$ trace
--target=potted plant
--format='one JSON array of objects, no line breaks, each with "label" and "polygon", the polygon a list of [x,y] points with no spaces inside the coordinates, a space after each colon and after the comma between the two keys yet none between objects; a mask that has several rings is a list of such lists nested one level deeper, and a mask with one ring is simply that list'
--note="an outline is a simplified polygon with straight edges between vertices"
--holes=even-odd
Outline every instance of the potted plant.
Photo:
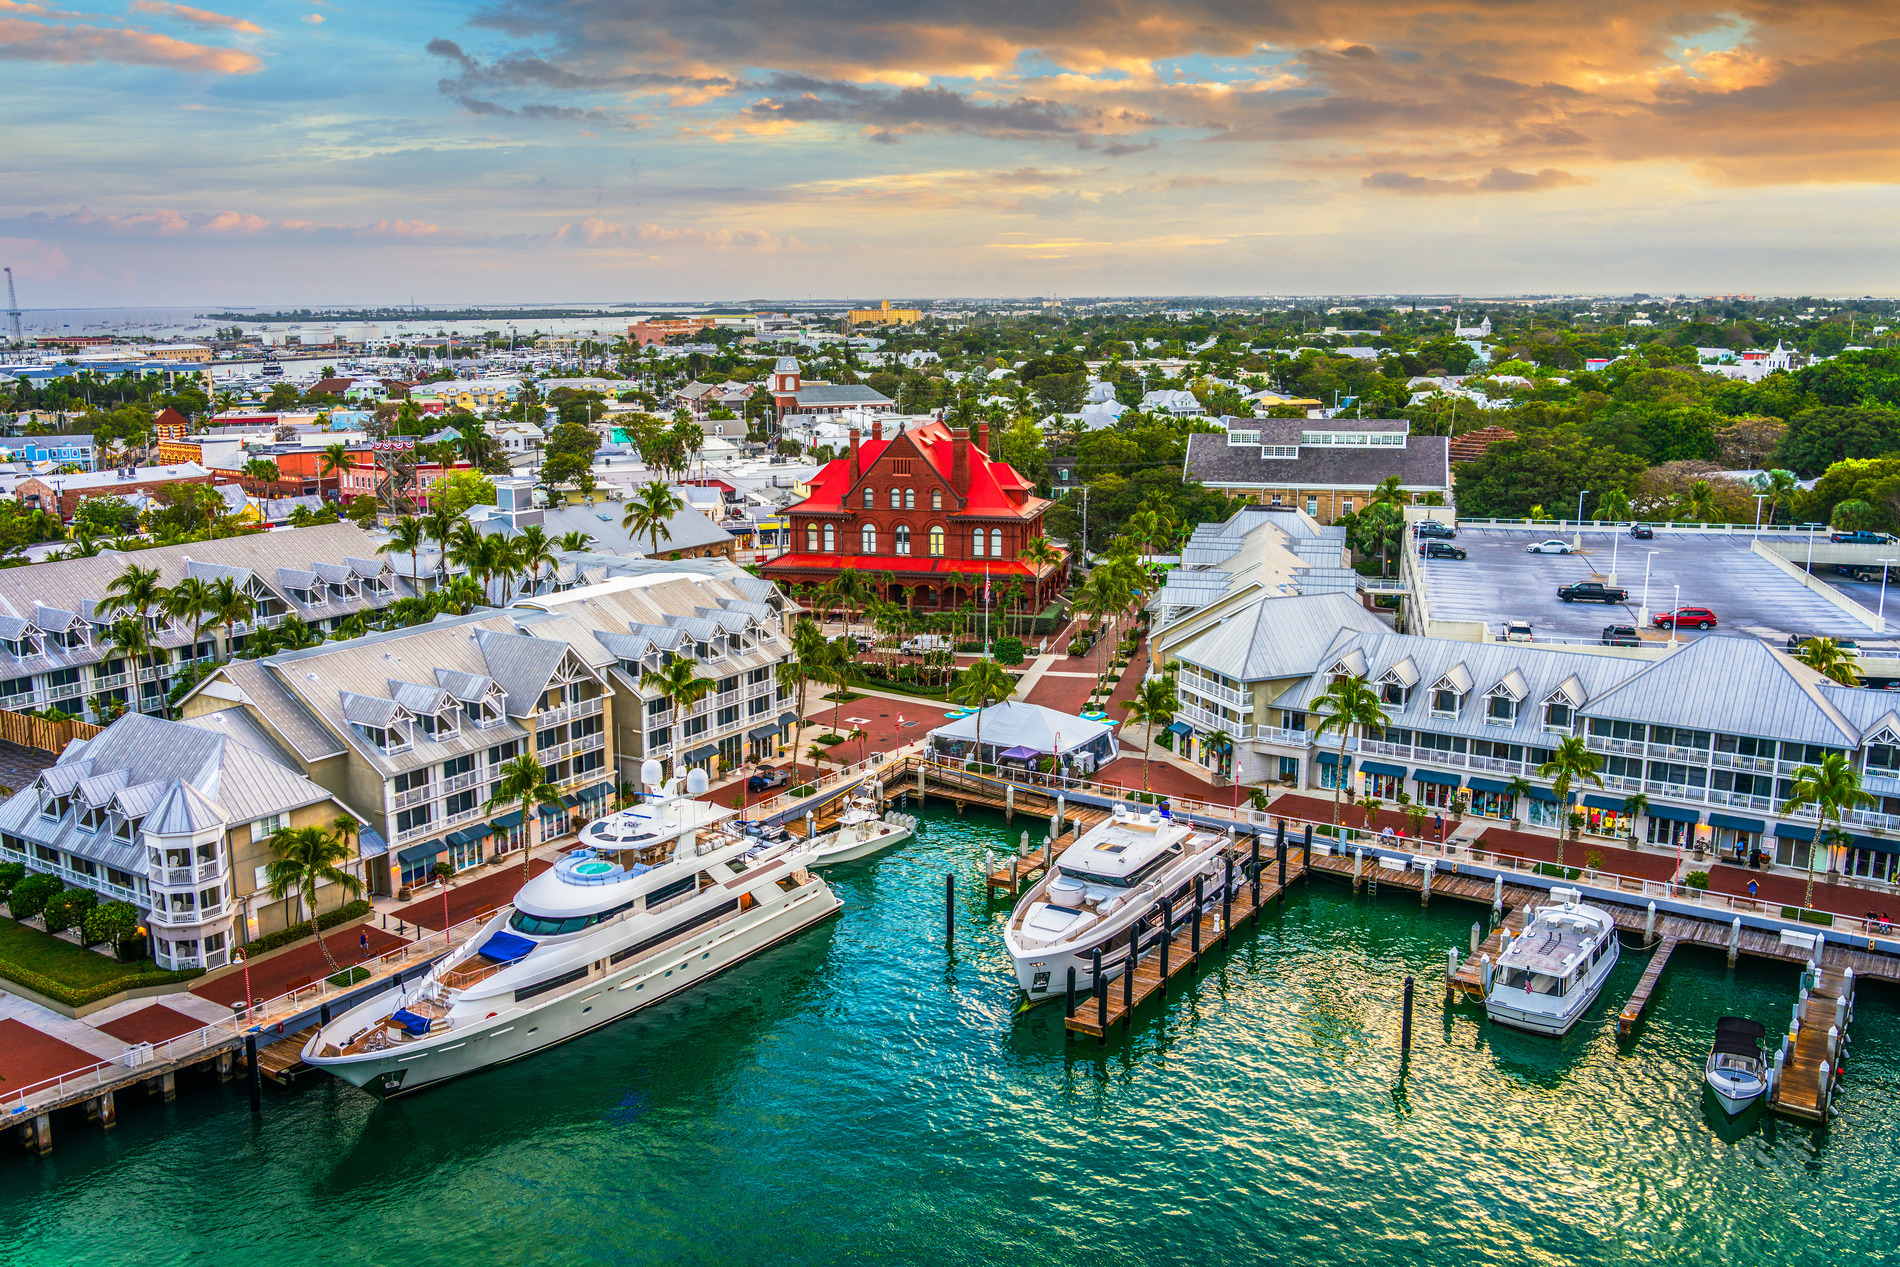
[{"label": "potted plant", "polygon": [[438,878],[441,884],[447,887],[451,878],[456,873],[453,864],[445,861],[437,861],[431,869],[431,873]]},{"label": "potted plant", "polygon": [[1521,775],[1508,781],[1507,790],[1512,798],[1512,809],[1509,828],[1514,831],[1522,830],[1522,819],[1519,809],[1523,802],[1531,796],[1532,786]]}]

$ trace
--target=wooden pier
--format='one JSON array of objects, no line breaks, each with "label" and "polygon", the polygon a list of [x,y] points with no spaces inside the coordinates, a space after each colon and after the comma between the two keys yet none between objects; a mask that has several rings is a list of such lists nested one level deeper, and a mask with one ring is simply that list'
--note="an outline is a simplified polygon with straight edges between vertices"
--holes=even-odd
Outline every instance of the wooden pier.
[{"label": "wooden pier", "polygon": [[299,1075],[310,1071],[312,1067],[302,1060],[301,1052],[311,1035],[311,1026],[258,1049],[258,1065],[262,1075],[281,1085],[291,1085]]},{"label": "wooden pier", "polygon": [[1853,985],[1842,970],[1818,968],[1804,1004],[1799,1004],[1800,1026],[1791,1046],[1787,1047],[1783,1065],[1770,1099],[1770,1109],[1780,1115],[1814,1124],[1826,1124],[1833,1091],[1839,1079],[1852,1007]]},{"label": "wooden pier", "polygon": [[1449,1001],[1454,995],[1465,998],[1483,1000],[1481,964],[1483,957],[1488,956],[1494,967],[1502,952],[1504,932],[1508,929],[1515,935],[1522,932],[1532,906],[1528,901],[1518,906],[1508,907],[1503,918],[1481,942],[1478,951],[1470,955],[1462,967],[1448,981],[1447,997]]},{"label": "wooden pier", "polygon": [[1046,843],[1044,847],[1013,855],[990,870],[985,876],[985,895],[992,899],[1000,895],[1013,899],[1038,880],[1057,857],[1090,830],[1112,817],[1112,812],[1084,806],[1079,812],[1065,814],[1065,825],[1073,823],[1073,828],[1065,831],[1060,839]]},{"label": "wooden pier", "polygon": [[1665,933],[1661,938],[1633,994],[1619,1014],[1618,1021],[1618,1033],[1620,1038],[1628,1039],[1647,1008],[1653,993],[1680,939],[1676,934]]},{"label": "wooden pier", "polygon": [[[1236,843],[1230,854],[1234,862],[1235,888],[1228,912],[1232,919],[1224,923],[1222,910],[1211,910],[1196,920],[1191,915],[1179,922],[1165,939],[1158,928],[1131,972],[1100,982],[1091,993],[1077,995],[1075,1012],[1064,1019],[1068,1033],[1092,1036],[1105,1045],[1107,1034],[1118,1022],[1126,1029],[1134,1012],[1147,998],[1166,993],[1166,983],[1183,974],[1195,972],[1200,957],[1227,943],[1234,929],[1284,893],[1275,854],[1263,852],[1260,865],[1258,905],[1253,901],[1254,885],[1243,877],[1251,846],[1251,841]],[[1285,874],[1287,886],[1306,873],[1298,848],[1288,845]],[[1167,969],[1164,981],[1162,970],[1164,943]]]}]

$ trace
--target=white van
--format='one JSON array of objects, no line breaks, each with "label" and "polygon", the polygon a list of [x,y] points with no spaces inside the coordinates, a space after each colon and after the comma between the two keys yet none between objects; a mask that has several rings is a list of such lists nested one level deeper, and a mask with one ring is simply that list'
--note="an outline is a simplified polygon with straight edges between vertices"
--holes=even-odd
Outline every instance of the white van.
[{"label": "white van", "polygon": [[953,640],[947,635],[919,635],[905,640],[900,645],[900,651],[905,654],[923,654],[935,651],[947,651],[953,648]]}]

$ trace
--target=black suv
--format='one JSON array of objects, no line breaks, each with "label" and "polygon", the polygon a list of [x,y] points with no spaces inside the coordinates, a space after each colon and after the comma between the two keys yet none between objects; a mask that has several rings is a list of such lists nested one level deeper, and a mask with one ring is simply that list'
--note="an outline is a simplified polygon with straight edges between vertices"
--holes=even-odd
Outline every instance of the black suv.
[{"label": "black suv", "polygon": [[1443,541],[1433,540],[1425,545],[1424,551],[1426,559],[1436,559],[1440,558],[1458,560],[1464,560],[1468,557],[1466,550]]},{"label": "black suv", "polygon": [[1634,626],[1627,625],[1612,625],[1604,628],[1600,639],[1601,645],[1612,646],[1641,646],[1641,640]]},{"label": "black suv", "polygon": [[1437,538],[1447,540],[1455,538],[1456,534],[1455,528],[1433,519],[1426,519],[1418,522],[1415,526],[1415,536],[1419,538]]},{"label": "black suv", "polygon": [[1646,540],[1654,538],[1654,530],[1648,524],[1636,523],[1630,527],[1629,534],[1632,538]]}]

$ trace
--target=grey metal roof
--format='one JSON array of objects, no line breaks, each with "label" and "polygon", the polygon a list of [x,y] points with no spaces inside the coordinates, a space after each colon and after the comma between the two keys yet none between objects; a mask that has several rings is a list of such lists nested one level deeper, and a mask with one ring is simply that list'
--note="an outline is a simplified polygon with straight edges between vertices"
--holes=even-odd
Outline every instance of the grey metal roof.
[{"label": "grey metal roof", "polygon": [[109,769],[82,780],[76,789],[77,799],[88,806],[98,807],[107,805],[117,792],[128,785],[130,771],[123,769]]},{"label": "grey metal roof", "polygon": [[438,667],[435,671],[436,682],[453,697],[466,702],[480,702],[495,684],[487,675],[470,673]]},{"label": "grey metal roof", "polygon": [[1714,637],[1696,639],[1660,660],[1646,665],[1603,693],[1595,694],[1583,711],[1584,716],[1622,719],[1849,748],[1858,747],[1862,729],[1842,712],[1823,685],[1825,677],[1754,638]]},{"label": "grey metal roof", "polygon": [[312,563],[312,568],[317,576],[321,577],[325,582],[342,583],[349,581],[355,574],[354,570],[346,564],[317,560]]},{"label": "grey metal roof", "polygon": [[207,678],[195,691],[202,691],[219,678],[227,680],[240,696],[239,702],[248,703],[259,709],[273,732],[292,748],[301,759],[314,762],[340,755],[346,751],[345,746],[296,693],[288,689],[279,678],[259,662],[239,659],[226,662],[212,678]]},{"label": "grey metal roof", "polygon": [[1262,597],[1181,644],[1174,652],[1180,659],[1242,682],[1299,677],[1314,671],[1314,663],[1339,636],[1342,629],[1372,633],[1384,631],[1388,627],[1349,594]]},{"label": "grey metal roof", "polygon": [[316,586],[319,580],[317,572],[283,567],[276,569],[276,579],[279,587],[292,586],[308,590]]},{"label": "grey metal roof", "polygon": [[391,699],[412,713],[423,714],[433,714],[439,712],[449,702],[450,696],[441,686],[420,684],[401,680],[391,679],[385,682]]},{"label": "grey metal roof", "polygon": [[1354,447],[1302,446],[1297,458],[1262,458],[1259,446],[1232,446],[1223,432],[1191,435],[1184,470],[1187,476],[1217,487],[1372,489],[1390,475],[1399,475],[1403,489],[1443,490],[1449,487],[1448,438],[1411,435],[1405,447]]},{"label": "grey metal roof", "polygon": [[534,712],[555,671],[568,651],[567,643],[547,641],[528,636],[485,629],[478,636],[478,642],[492,677],[508,697],[508,713],[512,716],[526,716]]},{"label": "grey metal roof", "polygon": [[339,691],[339,700],[344,721],[360,725],[378,727],[389,727],[402,717],[402,710],[393,699],[366,695],[354,692]]},{"label": "grey metal roof", "polygon": [[143,825],[144,830],[158,835],[187,835],[222,826],[229,820],[223,811],[189,784],[179,780],[173,780],[154,809],[147,816]]}]

